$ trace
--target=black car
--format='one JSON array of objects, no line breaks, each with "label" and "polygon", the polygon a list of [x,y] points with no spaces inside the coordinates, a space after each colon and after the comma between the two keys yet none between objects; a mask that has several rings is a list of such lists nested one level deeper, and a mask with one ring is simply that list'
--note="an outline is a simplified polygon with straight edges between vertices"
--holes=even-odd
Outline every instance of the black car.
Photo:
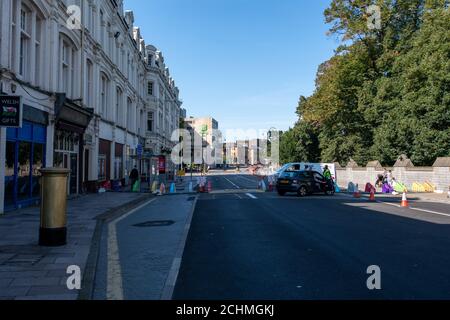
[{"label": "black car", "polygon": [[276,185],[278,194],[282,196],[289,192],[296,193],[300,196],[305,196],[309,194],[318,193],[324,193],[327,195],[332,195],[335,193],[335,189],[334,184],[332,180],[328,180],[321,174],[317,172],[313,171],[286,171],[281,174],[277,180],[277,185]]}]

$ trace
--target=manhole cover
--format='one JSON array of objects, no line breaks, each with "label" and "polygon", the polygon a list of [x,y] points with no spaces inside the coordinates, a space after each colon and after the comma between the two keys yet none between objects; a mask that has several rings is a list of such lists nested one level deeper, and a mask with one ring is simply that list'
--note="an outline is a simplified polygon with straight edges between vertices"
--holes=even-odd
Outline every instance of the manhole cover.
[{"label": "manhole cover", "polygon": [[143,222],[138,224],[132,225],[135,227],[161,227],[173,225],[176,222],[169,220],[165,221],[151,221]]}]

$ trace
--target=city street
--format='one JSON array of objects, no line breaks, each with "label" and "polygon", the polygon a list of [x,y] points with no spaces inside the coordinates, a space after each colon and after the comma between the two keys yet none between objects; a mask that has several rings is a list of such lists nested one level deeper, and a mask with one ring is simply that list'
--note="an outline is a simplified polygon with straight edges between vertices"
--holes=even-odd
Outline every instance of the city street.
[{"label": "city street", "polygon": [[[405,209],[382,203],[370,203],[365,199],[355,199],[346,195],[336,195],[332,197],[317,195],[304,198],[293,196],[280,197],[275,193],[254,193],[257,181],[255,177],[239,175],[219,175],[210,177],[214,193],[200,196],[195,211],[173,299],[450,299],[450,258],[447,253],[450,243],[450,217],[437,213],[450,214],[450,204],[412,201],[410,206],[435,213]],[[368,291],[366,283],[369,276],[365,271],[371,264],[381,267],[381,280],[382,290]],[[395,203],[398,199],[386,200]]]}]

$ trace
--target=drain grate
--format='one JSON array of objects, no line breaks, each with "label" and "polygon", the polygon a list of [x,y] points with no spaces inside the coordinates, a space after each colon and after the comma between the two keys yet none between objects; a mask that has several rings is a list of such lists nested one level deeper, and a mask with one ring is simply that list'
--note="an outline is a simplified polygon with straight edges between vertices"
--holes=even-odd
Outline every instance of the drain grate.
[{"label": "drain grate", "polygon": [[161,227],[173,225],[175,222],[176,221],[169,220],[165,220],[163,221],[151,221],[143,222],[138,224],[132,225],[135,227]]}]

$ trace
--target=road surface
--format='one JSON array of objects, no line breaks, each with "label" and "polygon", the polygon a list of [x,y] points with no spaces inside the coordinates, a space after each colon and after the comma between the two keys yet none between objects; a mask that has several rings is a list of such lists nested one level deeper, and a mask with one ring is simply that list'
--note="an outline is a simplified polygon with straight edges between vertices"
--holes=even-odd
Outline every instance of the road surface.
[{"label": "road surface", "polygon": [[[243,175],[221,175],[211,177],[213,193],[200,196],[196,207],[173,298],[180,299],[450,299],[450,216],[450,205],[441,203],[412,202],[411,206],[425,211],[401,208],[383,203],[370,203],[365,199],[355,199],[346,195],[330,197],[319,195],[302,198],[294,196],[280,197],[275,193],[256,193],[257,178]],[[381,271],[381,290],[368,290],[367,283],[369,266],[378,266]],[[397,199],[385,199],[395,205]]]}]

